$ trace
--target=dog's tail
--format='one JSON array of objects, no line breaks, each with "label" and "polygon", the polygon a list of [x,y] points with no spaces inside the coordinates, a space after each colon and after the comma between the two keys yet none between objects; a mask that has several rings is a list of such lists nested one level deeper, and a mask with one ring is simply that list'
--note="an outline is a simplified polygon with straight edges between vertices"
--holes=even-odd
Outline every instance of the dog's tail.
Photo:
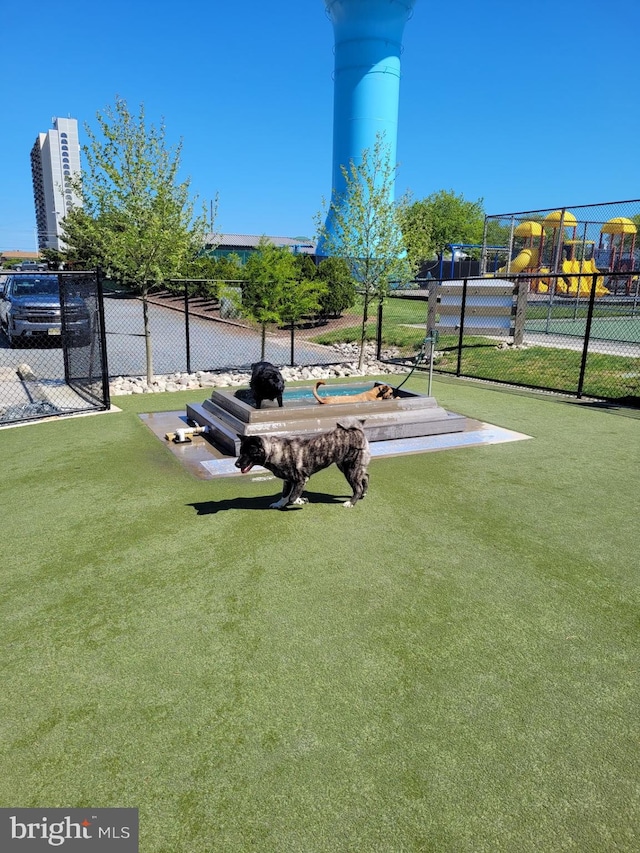
[{"label": "dog's tail", "polygon": [[314,389],[312,387],[312,392],[315,398],[319,403],[323,404],[326,402],[317,392],[318,386],[326,384],[325,380],[321,380],[316,381]]}]

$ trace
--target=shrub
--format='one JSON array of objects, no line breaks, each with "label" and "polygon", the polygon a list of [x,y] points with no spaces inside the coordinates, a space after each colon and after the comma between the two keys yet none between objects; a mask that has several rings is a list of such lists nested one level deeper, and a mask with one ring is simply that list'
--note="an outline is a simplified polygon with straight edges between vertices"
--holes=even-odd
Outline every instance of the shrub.
[{"label": "shrub", "polygon": [[343,312],[354,305],[356,300],[356,283],[351,274],[347,261],[341,258],[329,257],[322,261],[318,268],[318,277],[326,282],[327,287],[320,299],[321,311],[324,316],[340,317]]}]

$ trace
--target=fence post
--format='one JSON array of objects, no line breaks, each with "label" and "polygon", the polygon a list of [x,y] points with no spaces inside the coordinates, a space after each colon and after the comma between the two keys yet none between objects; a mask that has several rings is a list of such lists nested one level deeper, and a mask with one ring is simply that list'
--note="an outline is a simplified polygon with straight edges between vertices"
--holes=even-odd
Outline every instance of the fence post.
[{"label": "fence post", "polygon": [[457,367],[456,376],[461,377],[461,366],[465,316],[468,280],[465,276],[463,282],[463,286],[460,310],[460,322],[458,348]]},{"label": "fence post", "polygon": [[581,361],[577,392],[577,397],[579,400],[582,396],[588,352],[595,299],[598,273],[594,273],[592,277],[592,285],[586,322],[584,343]]},{"label": "fence post", "polygon": [[[106,409],[110,409],[110,388],[109,379],[108,356],[106,337],[106,329],[104,303],[103,276],[102,269],[98,266],[95,273],[97,301],[98,322],[100,330],[100,337],[99,342],[101,355],[102,383],[104,405]],[[95,335],[94,324],[92,321],[92,340]]]},{"label": "fence post", "polygon": [[516,347],[523,343],[527,302],[529,280],[516,279],[515,287],[516,295],[513,342]]},{"label": "fence post", "polygon": [[427,324],[427,336],[433,333],[436,327],[437,319],[437,290],[442,281],[430,280],[428,290],[428,301]]},{"label": "fence post", "polygon": [[186,362],[186,370],[189,375],[191,372],[190,341],[189,305],[188,282],[186,279],[184,282],[184,303],[185,325]]},{"label": "fence post", "polygon": [[70,385],[71,383],[67,334],[67,310],[66,306],[67,302],[67,295],[64,283],[64,278],[58,271],[57,276],[57,282],[61,308],[61,338],[63,353],[64,375],[66,384]]},{"label": "fence post", "polygon": [[376,353],[376,359],[380,360],[381,356],[382,344],[382,334],[383,312],[383,300],[379,299],[378,305],[377,318],[377,330]]}]

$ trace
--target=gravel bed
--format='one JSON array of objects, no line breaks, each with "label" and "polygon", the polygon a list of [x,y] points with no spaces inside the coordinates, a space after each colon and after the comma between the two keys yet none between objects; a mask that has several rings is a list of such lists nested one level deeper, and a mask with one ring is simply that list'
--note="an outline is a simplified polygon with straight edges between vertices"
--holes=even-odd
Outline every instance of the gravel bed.
[{"label": "gravel bed", "polygon": [[[148,384],[145,377],[139,376],[115,377],[110,380],[110,395],[114,396],[147,393],[168,392],[200,388],[226,387],[248,385],[251,373],[251,366],[247,364],[246,368],[220,371],[197,371],[193,373],[185,373],[177,372],[162,376],[155,376],[152,383]],[[336,363],[316,366],[290,367],[280,367],[281,372],[285,381],[312,380],[377,375],[405,374],[414,363],[410,360],[399,362],[378,361],[375,357],[375,345],[368,345],[365,354],[365,362],[362,370],[358,369],[359,344],[338,344],[331,348],[336,352]],[[390,349],[382,353],[383,359],[398,359],[400,355],[398,350]]]}]

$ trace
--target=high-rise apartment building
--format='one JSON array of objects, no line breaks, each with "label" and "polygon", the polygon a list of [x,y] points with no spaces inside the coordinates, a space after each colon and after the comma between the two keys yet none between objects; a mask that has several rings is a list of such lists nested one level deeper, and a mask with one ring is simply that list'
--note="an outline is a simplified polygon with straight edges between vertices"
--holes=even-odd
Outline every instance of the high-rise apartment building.
[{"label": "high-rise apartment building", "polygon": [[72,176],[80,174],[80,151],[77,120],[70,118],[53,118],[53,129],[38,135],[31,152],[31,162],[37,230],[37,241],[39,249],[51,248],[60,250],[64,248],[62,234],[61,221],[73,207],[81,206],[81,201],[73,190],[70,183]]}]

